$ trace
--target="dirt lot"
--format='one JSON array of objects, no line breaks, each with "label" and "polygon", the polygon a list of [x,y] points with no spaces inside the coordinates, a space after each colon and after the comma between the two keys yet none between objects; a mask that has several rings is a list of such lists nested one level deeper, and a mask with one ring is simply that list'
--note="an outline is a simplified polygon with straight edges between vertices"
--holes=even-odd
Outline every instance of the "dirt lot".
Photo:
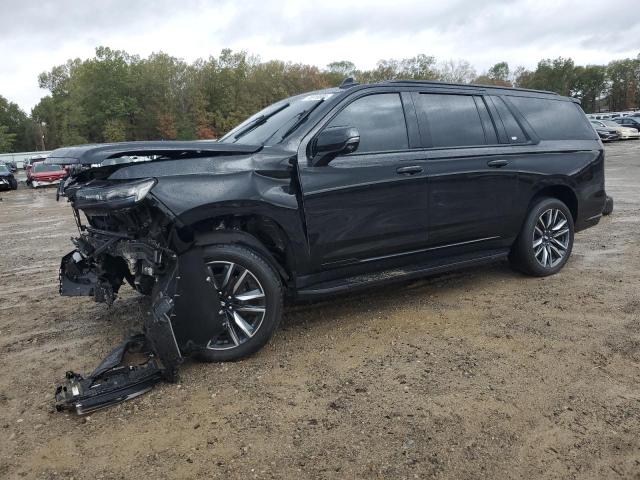
[{"label": "dirt lot", "polygon": [[505,263],[289,309],[279,333],[263,351],[248,360],[231,364],[185,364],[179,385],[163,384],[139,399],[81,418],[52,411],[52,393],[66,369],[89,372],[122,337],[139,326],[149,306],[143,297],[128,293],[110,309],[83,298],[60,298],[56,289],[59,258],[70,249],[74,226],[68,205],[55,202],[53,189],[35,192],[26,188],[1,194],[0,223],[0,478],[119,478],[478,478],[640,478],[640,145],[640,141],[607,146],[607,189],[616,199],[616,211],[597,226],[577,235],[572,259],[559,275],[545,279],[528,278],[512,271]]}]

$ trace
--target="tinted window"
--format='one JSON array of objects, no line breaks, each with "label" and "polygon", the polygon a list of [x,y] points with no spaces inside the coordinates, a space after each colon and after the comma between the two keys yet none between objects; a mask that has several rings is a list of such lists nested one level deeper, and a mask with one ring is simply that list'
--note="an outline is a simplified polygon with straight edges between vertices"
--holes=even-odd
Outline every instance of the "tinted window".
[{"label": "tinted window", "polygon": [[37,173],[48,172],[57,172],[62,170],[62,167],[58,165],[52,164],[37,163],[33,168],[33,171]]},{"label": "tinted window", "polygon": [[391,151],[408,149],[408,138],[403,109],[399,94],[395,93],[369,95],[358,99],[350,104],[331,121],[328,127],[343,126],[350,126],[358,129],[360,136],[360,143],[356,153],[362,153],[380,151]]},{"label": "tinted window", "polygon": [[563,140],[568,139],[579,140],[594,139],[595,134],[588,124],[582,110],[574,103],[569,101],[524,97],[509,96],[509,99],[524,116],[528,122],[542,139],[551,140]]},{"label": "tinted window", "polygon": [[486,144],[484,131],[479,113],[473,96],[465,95],[433,94],[420,94],[417,107],[422,117],[426,116],[427,125],[431,138],[431,144],[435,147],[448,147],[482,145]]},{"label": "tinted window", "polygon": [[501,98],[493,95],[492,99],[504,126],[509,143],[522,143],[528,141],[526,136],[520,126],[507,106]]}]

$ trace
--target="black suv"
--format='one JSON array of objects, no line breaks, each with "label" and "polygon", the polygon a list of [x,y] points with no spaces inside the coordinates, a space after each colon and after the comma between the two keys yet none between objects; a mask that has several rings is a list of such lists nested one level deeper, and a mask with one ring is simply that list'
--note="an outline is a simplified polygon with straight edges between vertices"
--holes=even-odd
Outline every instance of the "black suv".
[{"label": "black suv", "polygon": [[295,96],[271,105],[243,122],[218,141],[162,141],[80,146],[55,150],[46,162],[70,165],[70,174],[58,191],[70,201],[81,233],[74,241],[76,249],[63,258],[60,273],[61,295],[92,295],[97,301],[112,302],[123,282],[152,297],[152,313],[144,326],[146,335],[164,364],[175,365],[187,353],[209,360],[231,360],[253,353],[265,344],[280,322],[284,299],[312,298],[497,260],[508,256],[514,266],[529,275],[544,276],[558,272],[570,257],[575,233],[599,222],[605,202],[604,147],[576,101],[548,92],[432,82],[397,81],[365,85],[346,82],[340,87]]}]

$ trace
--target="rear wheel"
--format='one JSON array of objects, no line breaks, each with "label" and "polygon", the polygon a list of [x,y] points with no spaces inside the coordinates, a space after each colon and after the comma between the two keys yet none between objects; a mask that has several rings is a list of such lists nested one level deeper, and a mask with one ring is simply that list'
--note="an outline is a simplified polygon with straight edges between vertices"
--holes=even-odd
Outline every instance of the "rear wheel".
[{"label": "rear wheel", "polygon": [[512,248],[510,259],[513,266],[524,273],[535,276],[547,276],[557,273],[566,263],[571,253],[574,239],[574,225],[571,213],[563,202],[554,198],[541,198],[531,209],[524,223],[521,231]]},{"label": "rear wheel", "polygon": [[279,276],[263,258],[250,249],[235,245],[214,245],[205,248],[204,255],[206,264],[220,299],[220,311],[223,316],[224,330],[220,335],[210,340],[206,348],[198,352],[197,357],[206,361],[226,361],[235,360],[252,354],[265,345],[276,330],[282,316],[282,288]]}]

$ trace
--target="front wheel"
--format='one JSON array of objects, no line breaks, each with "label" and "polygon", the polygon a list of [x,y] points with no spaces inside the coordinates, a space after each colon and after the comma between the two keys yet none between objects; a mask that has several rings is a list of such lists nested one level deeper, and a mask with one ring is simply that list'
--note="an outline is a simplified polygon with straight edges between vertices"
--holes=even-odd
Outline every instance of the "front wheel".
[{"label": "front wheel", "polygon": [[215,338],[211,339],[206,348],[199,351],[196,356],[205,361],[231,361],[253,354],[265,345],[276,330],[282,315],[282,287],[279,276],[265,260],[251,249],[235,245],[212,245],[204,249],[204,256],[206,264],[221,302],[220,311],[224,318],[224,331]]},{"label": "front wheel", "polygon": [[524,273],[534,276],[547,276],[557,273],[566,263],[571,253],[574,239],[574,225],[571,213],[563,202],[554,198],[542,198],[533,205],[524,223],[521,231],[512,248],[510,259],[513,266]]}]

